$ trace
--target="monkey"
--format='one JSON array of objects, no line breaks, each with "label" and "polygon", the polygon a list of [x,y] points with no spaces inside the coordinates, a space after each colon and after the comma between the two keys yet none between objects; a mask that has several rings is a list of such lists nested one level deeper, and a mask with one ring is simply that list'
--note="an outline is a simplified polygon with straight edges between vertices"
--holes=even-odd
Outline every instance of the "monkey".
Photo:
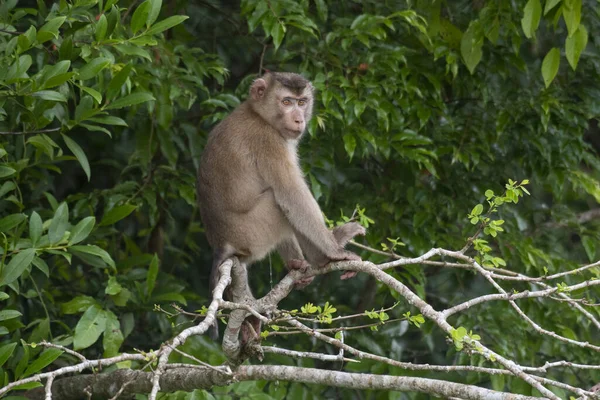
[{"label": "monkey", "polygon": [[[262,259],[274,250],[278,252],[289,269],[305,269],[308,265],[323,266],[331,261],[360,260],[359,256],[344,249],[345,244],[356,235],[365,235],[365,230],[359,223],[350,222],[331,231],[326,227],[321,209],[312,194],[301,171],[297,151],[298,144],[312,116],[314,89],[310,81],[296,73],[268,72],[252,83],[248,99],[211,130],[201,158],[197,178],[197,200],[207,239],[213,251],[213,261],[210,281],[211,293],[218,278],[218,268],[228,257],[235,256],[247,266]],[[298,288],[308,284],[312,278],[296,283]],[[352,277],[355,273],[345,273],[342,278]]]}]

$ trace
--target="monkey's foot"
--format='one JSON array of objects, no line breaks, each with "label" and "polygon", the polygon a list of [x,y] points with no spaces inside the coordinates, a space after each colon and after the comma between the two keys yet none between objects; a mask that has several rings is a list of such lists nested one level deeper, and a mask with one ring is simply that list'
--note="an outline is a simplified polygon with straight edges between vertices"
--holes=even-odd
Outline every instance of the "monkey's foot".
[{"label": "monkey's foot", "polygon": [[355,271],[346,271],[341,275],[340,279],[344,280],[352,278],[357,275],[357,272]]},{"label": "monkey's foot", "polygon": [[294,285],[294,288],[298,290],[302,289],[309,285],[314,279],[314,275],[310,277],[303,278],[301,279],[296,281]]},{"label": "monkey's foot", "polygon": [[300,259],[291,259],[286,262],[286,266],[288,270],[299,270],[303,272],[307,270],[310,266],[310,265],[306,260]]}]

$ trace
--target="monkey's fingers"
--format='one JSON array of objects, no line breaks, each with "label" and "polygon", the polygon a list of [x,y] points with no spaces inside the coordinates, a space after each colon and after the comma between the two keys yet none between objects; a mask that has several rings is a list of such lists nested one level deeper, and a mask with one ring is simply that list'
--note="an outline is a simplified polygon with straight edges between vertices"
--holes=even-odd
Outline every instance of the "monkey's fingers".
[{"label": "monkey's fingers", "polygon": [[354,253],[346,250],[342,250],[339,254],[331,258],[331,261],[362,261],[361,257]]},{"label": "monkey's fingers", "polygon": [[340,246],[344,247],[348,241],[353,239],[355,236],[359,235],[364,236],[366,233],[366,229],[357,222],[350,222],[343,225],[334,228],[332,232],[336,241]]},{"label": "monkey's fingers", "polygon": [[300,290],[304,288],[310,284],[314,279],[314,276],[309,277],[303,278],[295,282],[294,287],[295,289]]},{"label": "monkey's fingers", "polygon": [[355,271],[346,271],[341,275],[340,279],[344,280],[352,278],[356,276],[357,274],[357,272]]},{"label": "monkey's fingers", "polygon": [[299,270],[303,272],[307,270],[310,266],[310,265],[306,260],[300,259],[291,259],[286,262],[286,266],[288,270]]}]

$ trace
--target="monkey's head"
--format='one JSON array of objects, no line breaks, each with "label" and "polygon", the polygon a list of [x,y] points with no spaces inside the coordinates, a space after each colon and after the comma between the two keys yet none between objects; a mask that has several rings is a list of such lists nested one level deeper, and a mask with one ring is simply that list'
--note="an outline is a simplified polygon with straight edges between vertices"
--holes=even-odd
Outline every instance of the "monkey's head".
[{"label": "monkey's head", "polygon": [[269,72],[262,77],[254,81],[251,87],[249,100],[252,107],[263,119],[277,130],[284,138],[294,140],[299,138],[304,133],[306,126],[312,117],[313,97],[313,86],[309,81],[300,75],[292,73],[283,73]]}]

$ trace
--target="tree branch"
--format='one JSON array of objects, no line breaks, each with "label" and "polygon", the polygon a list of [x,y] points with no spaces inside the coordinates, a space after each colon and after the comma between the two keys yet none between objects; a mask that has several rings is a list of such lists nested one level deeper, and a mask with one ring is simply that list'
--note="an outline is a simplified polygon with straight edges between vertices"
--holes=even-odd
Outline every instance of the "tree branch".
[{"label": "tree branch", "polygon": [[61,130],[63,128],[59,127],[56,127],[58,128],[51,128],[38,130],[30,131],[12,132],[14,131],[0,131],[0,135],[26,135],[31,134],[46,133],[57,132]]},{"label": "tree branch", "polygon": [[[419,392],[444,397],[457,397],[468,400],[540,400],[540,398],[500,392],[475,386],[433,379],[412,377],[353,373],[287,366],[244,366],[239,367],[231,377],[224,373],[206,368],[184,368],[168,369],[161,374],[160,383],[162,392],[189,391],[196,389],[206,389],[216,386],[223,386],[238,381],[251,381],[258,380],[300,382],[355,389],[387,390]],[[105,374],[82,375],[56,380],[52,388],[53,399],[68,400],[78,400],[85,397],[84,388],[89,387],[94,396],[101,398],[112,398],[127,382],[127,387],[120,394],[125,397],[137,393],[148,393],[153,389],[153,372],[146,372],[121,369]],[[44,389],[40,388],[26,393],[27,398],[31,400],[44,400]]]}]

